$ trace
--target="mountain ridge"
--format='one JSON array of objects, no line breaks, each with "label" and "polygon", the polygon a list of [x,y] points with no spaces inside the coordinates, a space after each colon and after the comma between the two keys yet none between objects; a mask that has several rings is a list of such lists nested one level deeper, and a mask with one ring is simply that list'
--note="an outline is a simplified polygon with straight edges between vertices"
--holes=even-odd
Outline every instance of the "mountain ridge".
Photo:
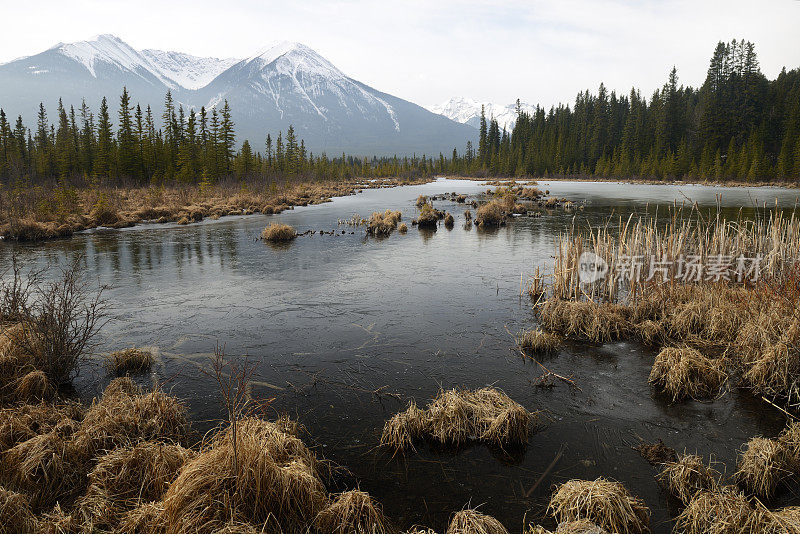
[{"label": "mountain ridge", "polygon": [[151,49],[136,50],[115,35],[101,34],[90,40],[73,43],[60,43],[42,52],[0,65],[0,103],[11,117],[21,113],[30,120],[42,101],[52,113],[59,97],[77,109],[84,97],[95,112],[102,96],[108,97],[111,110],[124,85],[134,101],[160,110],[167,90],[186,108],[214,107],[225,100],[229,102],[237,128],[237,141],[249,139],[252,146],[262,146],[267,133],[277,134],[292,125],[311,150],[338,153],[342,151],[368,153],[380,155],[449,152],[455,147],[462,150],[468,140],[474,140],[476,134],[471,128],[431,112],[422,107],[380,91],[349,77],[317,52],[302,43],[287,41],[273,42],[250,57],[222,59],[196,56],[182,52]]}]

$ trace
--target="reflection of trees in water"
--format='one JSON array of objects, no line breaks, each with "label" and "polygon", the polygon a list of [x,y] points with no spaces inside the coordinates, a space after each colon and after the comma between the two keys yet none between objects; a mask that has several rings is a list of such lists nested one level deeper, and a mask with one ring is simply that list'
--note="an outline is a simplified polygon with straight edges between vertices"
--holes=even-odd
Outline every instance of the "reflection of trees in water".
[{"label": "reflection of trees in water", "polygon": [[[164,271],[176,270],[179,274],[191,266],[215,265],[223,269],[237,259],[241,244],[238,240],[247,237],[236,228],[216,228],[212,231],[202,228],[187,230],[183,228],[175,231],[157,230],[147,230],[132,232],[99,232],[33,245],[11,245],[21,261],[43,268],[59,269],[77,261],[80,269],[94,277],[113,284],[119,274],[134,275],[155,270]],[[4,272],[12,254],[8,254],[8,258],[0,258],[0,272]]]}]

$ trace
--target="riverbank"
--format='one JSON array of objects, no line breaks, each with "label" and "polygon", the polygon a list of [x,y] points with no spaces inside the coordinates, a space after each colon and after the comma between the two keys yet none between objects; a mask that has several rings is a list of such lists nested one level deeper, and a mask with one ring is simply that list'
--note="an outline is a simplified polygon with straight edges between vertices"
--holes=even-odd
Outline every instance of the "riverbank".
[{"label": "riverbank", "polygon": [[20,241],[38,241],[69,236],[80,231],[100,227],[123,228],[146,222],[189,224],[208,218],[258,213],[275,214],[297,207],[328,202],[333,198],[352,195],[367,189],[427,183],[430,179],[393,178],[370,180],[352,180],[344,182],[308,182],[288,183],[278,186],[275,182],[267,183],[229,182],[207,188],[181,185],[136,187],[46,188],[37,186],[16,191],[0,189],[0,239]]},{"label": "riverbank", "polygon": [[459,180],[481,181],[489,184],[515,182],[523,184],[534,184],[540,182],[565,182],[614,183],[673,186],[680,185],[697,185],[713,187],[776,187],[790,189],[800,189],[800,182],[779,181],[765,182],[758,182],[691,180],[665,180],[638,178],[623,178],[588,176],[558,176],[536,177],[507,177],[485,176],[481,177],[473,176],[447,176],[448,179]]}]

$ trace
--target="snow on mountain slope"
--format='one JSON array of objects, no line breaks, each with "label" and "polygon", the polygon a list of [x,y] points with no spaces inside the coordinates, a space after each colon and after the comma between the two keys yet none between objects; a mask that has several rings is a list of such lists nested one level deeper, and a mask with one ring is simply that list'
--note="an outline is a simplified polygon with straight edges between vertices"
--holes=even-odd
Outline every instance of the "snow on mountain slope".
[{"label": "snow on mountain slope", "polygon": [[84,100],[95,111],[104,97],[113,104],[125,86],[134,102],[158,110],[163,106],[165,92],[169,91],[184,110],[214,107],[226,100],[230,105],[238,142],[248,139],[255,146],[262,146],[268,133],[286,132],[291,125],[310,150],[339,154],[344,151],[382,155],[449,153],[455,147],[463,148],[468,140],[474,141],[476,133],[474,129],[352,79],[315,51],[300,43],[277,42],[244,60],[205,58],[178,52],[151,49],[137,50],[113,35],[101,35],[86,41],[58,45],[42,52],[0,65],[0,104],[10,116],[35,117],[40,102],[52,111],[61,99],[65,106],[80,107]]},{"label": "snow on mountain slope", "polygon": [[194,90],[205,86],[220,74],[241,60],[234,58],[221,59],[210,57],[201,57],[179,52],[145,49],[140,52],[162,76],[172,81],[179,86],[187,89]]},{"label": "snow on mountain slope", "polygon": [[81,64],[90,72],[93,77],[97,77],[97,67],[99,63],[104,63],[118,68],[122,70],[136,73],[147,72],[166,82],[164,77],[150,62],[147,58],[120,39],[110,34],[103,34],[95,37],[90,40],[66,44],[60,43],[51,49],[61,53],[65,56],[74,60]]},{"label": "snow on mountain slope", "polygon": [[317,115],[326,122],[332,111],[337,112],[343,107],[348,114],[372,115],[380,113],[390,120],[395,130],[399,132],[400,124],[392,105],[372,91],[368,91],[348,77],[326,59],[305,45],[296,42],[281,41],[272,44],[253,56],[234,66],[226,76],[220,88],[210,102],[218,102],[226,92],[225,85],[237,89],[244,86],[250,87],[274,103],[283,119],[288,107],[297,107]]},{"label": "snow on mountain slope", "polygon": [[[487,120],[494,117],[497,121],[500,128],[505,127],[509,132],[513,127],[517,117],[516,104],[503,105],[487,102],[482,103],[475,100],[462,97],[455,97],[441,104],[432,106],[428,110],[458,122],[479,128],[481,108],[483,104]],[[521,102],[522,110],[530,113],[534,111],[535,107]]]}]

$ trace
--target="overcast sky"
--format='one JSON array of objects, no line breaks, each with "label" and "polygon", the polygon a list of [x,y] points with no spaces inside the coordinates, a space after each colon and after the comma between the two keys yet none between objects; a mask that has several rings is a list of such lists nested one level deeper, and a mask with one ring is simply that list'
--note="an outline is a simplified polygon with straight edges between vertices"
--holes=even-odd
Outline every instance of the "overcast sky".
[{"label": "overcast sky", "polygon": [[137,48],[159,48],[219,57],[247,57],[274,40],[300,41],[315,49],[348,75],[378,89],[426,106],[459,96],[507,104],[519,99],[545,105],[573,101],[577,92],[588,87],[594,91],[602,80],[611,89],[626,93],[635,85],[648,95],[664,83],[673,64],[677,67],[681,84],[701,85],[715,43],[741,37],[755,42],[763,73],[773,79],[783,66],[800,67],[800,0],[667,0],[663,1],[601,0],[416,0],[273,1],[269,0],[31,0],[24,2],[1,0],[0,63],[41,51],[57,43],[84,40],[101,33],[113,33]]}]

